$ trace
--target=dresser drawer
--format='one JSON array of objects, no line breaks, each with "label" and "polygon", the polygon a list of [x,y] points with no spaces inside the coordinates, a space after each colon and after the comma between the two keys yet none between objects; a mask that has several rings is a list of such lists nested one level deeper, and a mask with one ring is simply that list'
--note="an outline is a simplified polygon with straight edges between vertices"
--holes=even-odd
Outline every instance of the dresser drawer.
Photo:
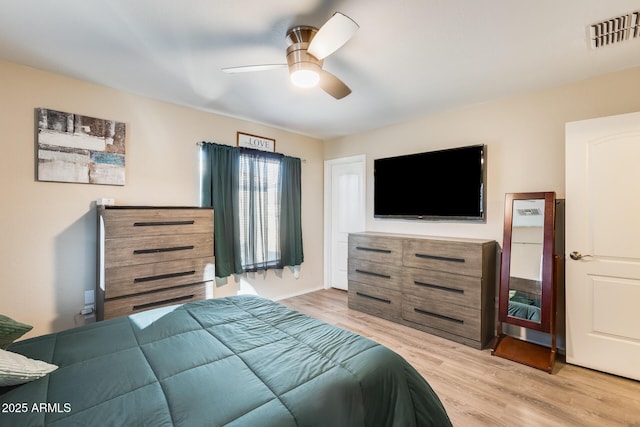
[{"label": "dresser drawer", "polygon": [[104,229],[106,238],[158,236],[158,235],[177,234],[213,233],[212,209],[198,208],[171,208],[157,209],[129,208],[123,209],[111,208],[104,210]]},{"label": "dresser drawer", "polygon": [[441,301],[455,304],[477,309],[481,309],[481,301],[482,279],[477,277],[458,275],[450,273],[412,268],[406,268],[402,289],[404,293],[411,294],[421,298],[436,301]]},{"label": "dresser drawer", "polygon": [[161,291],[127,297],[113,299],[104,302],[104,319],[120,317],[155,308],[201,300],[206,298],[206,286],[212,286],[211,282],[194,285],[181,287],[176,287]]},{"label": "dresser drawer", "polygon": [[477,341],[481,341],[480,314],[480,310],[440,301],[433,301],[427,300],[411,295],[404,295],[402,303],[402,315],[405,320],[448,332],[449,333],[462,336]]},{"label": "dresser drawer", "polygon": [[348,300],[348,304],[349,308],[367,313],[390,320],[398,322],[402,319],[401,311],[402,297],[400,292],[389,289],[372,286],[355,282],[349,281]]},{"label": "dresser drawer", "polygon": [[170,261],[174,260],[207,257],[213,256],[213,233],[204,234],[170,235],[163,236],[110,239],[105,239],[105,268]]},{"label": "dresser drawer", "polygon": [[402,286],[403,268],[398,266],[377,263],[356,259],[349,259],[348,274],[348,280],[395,290],[400,291]]},{"label": "dresser drawer", "polygon": [[172,287],[214,280],[214,257],[208,257],[159,263],[143,264],[130,266],[109,268],[105,270],[105,298],[111,298]]},{"label": "dresser drawer", "polygon": [[397,265],[402,264],[402,239],[396,238],[390,238],[381,236],[349,234],[349,259],[360,259],[378,263],[383,263]]},{"label": "dresser drawer", "polygon": [[468,242],[408,239],[404,241],[403,254],[403,261],[405,266],[448,272],[465,275],[482,277],[482,245]]}]

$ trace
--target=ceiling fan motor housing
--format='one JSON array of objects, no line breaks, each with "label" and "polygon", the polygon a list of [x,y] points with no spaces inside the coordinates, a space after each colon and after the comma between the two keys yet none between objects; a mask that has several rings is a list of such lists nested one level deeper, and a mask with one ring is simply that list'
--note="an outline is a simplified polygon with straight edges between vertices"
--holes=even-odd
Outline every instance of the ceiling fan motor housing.
[{"label": "ceiling fan motor housing", "polygon": [[319,30],[317,28],[308,26],[298,26],[289,30],[287,34],[287,41],[290,43],[286,51],[287,62],[289,67],[290,73],[302,69],[309,70],[313,70],[320,73],[324,61],[319,59],[308,53],[308,48],[313,38]]}]

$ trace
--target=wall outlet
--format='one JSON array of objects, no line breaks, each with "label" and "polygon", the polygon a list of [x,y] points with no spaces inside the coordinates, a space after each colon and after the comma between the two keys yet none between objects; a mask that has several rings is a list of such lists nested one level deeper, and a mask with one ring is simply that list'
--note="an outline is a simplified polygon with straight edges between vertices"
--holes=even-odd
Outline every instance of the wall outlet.
[{"label": "wall outlet", "polygon": [[100,198],[96,200],[96,205],[101,206],[111,206],[115,204],[115,199],[113,198]]}]

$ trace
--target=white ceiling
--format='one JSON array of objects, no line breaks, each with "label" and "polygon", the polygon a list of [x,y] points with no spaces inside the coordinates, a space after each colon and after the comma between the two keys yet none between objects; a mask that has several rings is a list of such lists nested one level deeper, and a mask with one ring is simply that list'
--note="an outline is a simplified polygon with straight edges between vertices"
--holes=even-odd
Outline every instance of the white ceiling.
[{"label": "white ceiling", "polygon": [[[42,69],[137,94],[216,113],[244,119],[324,139],[368,130],[436,112],[548,87],[640,65],[640,38],[594,51],[587,46],[587,25],[640,9],[640,0],[260,0],[0,0],[0,59]],[[291,86],[286,69],[230,75],[219,70],[224,67],[285,62],[286,30],[295,25],[321,26],[337,10],[349,16],[361,26],[349,43],[325,60],[324,68],[341,78],[354,92],[342,100],[336,100],[319,89],[303,90]]]}]

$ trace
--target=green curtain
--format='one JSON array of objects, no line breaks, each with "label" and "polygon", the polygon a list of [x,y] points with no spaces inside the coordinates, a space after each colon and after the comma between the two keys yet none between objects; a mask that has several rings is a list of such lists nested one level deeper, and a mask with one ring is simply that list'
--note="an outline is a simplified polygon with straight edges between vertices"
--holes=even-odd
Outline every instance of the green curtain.
[{"label": "green curtain", "polygon": [[[301,213],[301,160],[297,158],[218,144],[202,142],[202,205],[214,207],[214,249],[216,270],[215,277],[226,277],[232,274],[241,274],[245,271],[301,265],[304,260],[302,238]],[[268,243],[269,233],[263,220],[268,210],[264,201],[265,189],[272,185],[263,169],[276,158],[280,163],[278,180],[279,196],[279,212],[273,212],[279,219],[274,237],[280,241],[276,244],[277,262],[260,262],[261,257],[268,250],[262,246]],[[249,212],[240,213],[241,154],[245,163],[250,162],[249,167],[245,164],[242,170],[247,174],[242,193],[246,199],[242,204]],[[240,224],[241,215],[248,223]],[[241,233],[246,241],[241,242]],[[248,173],[255,168],[255,174]],[[259,239],[255,238],[256,233],[260,235]]]},{"label": "green curtain", "polygon": [[280,239],[281,261],[282,266],[300,266],[304,260],[302,236],[301,215],[301,160],[298,158],[283,156],[281,166],[281,180],[280,178],[281,190],[280,229]]},{"label": "green curtain", "polygon": [[243,271],[240,252],[239,236],[238,209],[238,182],[239,176],[238,172],[240,152],[234,147],[210,143],[202,143],[202,205],[214,207],[214,239],[215,273],[216,277],[226,277],[232,274],[241,274]]}]

